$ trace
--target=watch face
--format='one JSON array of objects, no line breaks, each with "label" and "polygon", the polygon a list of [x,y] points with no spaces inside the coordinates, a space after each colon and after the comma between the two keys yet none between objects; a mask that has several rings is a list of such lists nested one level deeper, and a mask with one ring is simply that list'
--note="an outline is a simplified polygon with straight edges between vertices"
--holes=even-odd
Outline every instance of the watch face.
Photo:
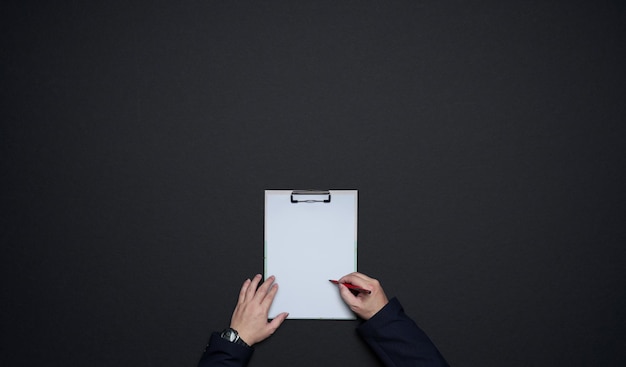
[{"label": "watch face", "polygon": [[228,329],[224,331],[221,336],[225,339],[231,342],[233,342],[237,339],[237,335],[235,331],[232,329]]}]

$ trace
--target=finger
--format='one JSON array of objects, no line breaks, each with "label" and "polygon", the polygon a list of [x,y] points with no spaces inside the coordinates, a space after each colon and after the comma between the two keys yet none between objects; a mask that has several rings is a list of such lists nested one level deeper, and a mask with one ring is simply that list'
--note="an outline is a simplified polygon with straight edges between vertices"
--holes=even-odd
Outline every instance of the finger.
[{"label": "finger", "polygon": [[262,298],[261,304],[269,310],[269,309],[278,290],[278,284],[274,283],[263,299]]},{"label": "finger", "polygon": [[262,302],[264,298],[267,294],[269,289],[272,285],[274,282],[275,278],[272,274],[272,276],[268,277],[259,288],[255,296],[256,297],[258,298],[259,302]]},{"label": "finger", "polygon": [[346,275],[338,280],[338,282],[343,283],[350,283],[358,286],[363,287],[368,283],[367,277],[363,277],[361,274],[357,273],[352,273],[347,275]]},{"label": "finger", "polygon": [[354,274],[353,272],[353,276],[360,279],[364,281],[368,281],[369,282],[375,280],[375,279],[368,276],[364,274],[358,272],[355,272]]},{"label": "finger", "polygon": [[353,280],[355,276],[355,273],[349,273],[351,274],[347,274],[338,279],[338,282],[341,283],[349,282],[352,278]]},{"label": "finger", "polygon": [[256,292],[258,285],[261,279],[261,275],[257,274],[252,280],[250,285],[247,290],[246,295],[246,300],[252,300]]},{"label": "finger", "polygon": [[246,279],[241,287],[238,299],[238,303],[242,303],[245,301],[247,289],[249,288],[251,281],[250,279]]},{"label": "finger", "polygon": [[348,274],[347,274],[342,277],[341,280],[345,279],[349,279],[364,278],[363,274],[357,272],[353,272]]}]

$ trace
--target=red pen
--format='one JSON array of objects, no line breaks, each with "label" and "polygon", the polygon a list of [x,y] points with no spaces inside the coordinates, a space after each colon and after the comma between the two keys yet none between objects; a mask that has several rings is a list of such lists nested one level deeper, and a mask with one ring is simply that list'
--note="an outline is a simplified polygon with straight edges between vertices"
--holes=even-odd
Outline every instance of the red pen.
[{"label": "red pen", "polygon": [[[342,284],[351,290],[364,293],[371,294],[371,291],[357,286],[350,283],[340,283]],[[336,280],[329,280],[331,283],[336,284],[341,284]]]}]

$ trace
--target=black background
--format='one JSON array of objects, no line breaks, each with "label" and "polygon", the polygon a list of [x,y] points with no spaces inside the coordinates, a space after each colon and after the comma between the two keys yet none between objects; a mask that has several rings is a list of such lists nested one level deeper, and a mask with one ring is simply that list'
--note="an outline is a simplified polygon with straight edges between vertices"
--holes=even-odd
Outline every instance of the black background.
[{"label": "black background", "polygon": [[[1,207],[2,300],[0,365],[6,366],[194,366],[211,331],[227,326],[242,281],[263,269],[263,190],[282,188],[359,189],[359,270],[380,279],[389,296],[398,295],[408,313],[427,331],[452,366],[622,366],[626,363],[625,230],[626,10],[622,1],[369,2],[365,1],[147,1],[141,2],[3,1],[1,26]],[[251,366],[380,366],[379,362],[353,331],[358,322],[287,320],[274,336],[257,346]]]}]

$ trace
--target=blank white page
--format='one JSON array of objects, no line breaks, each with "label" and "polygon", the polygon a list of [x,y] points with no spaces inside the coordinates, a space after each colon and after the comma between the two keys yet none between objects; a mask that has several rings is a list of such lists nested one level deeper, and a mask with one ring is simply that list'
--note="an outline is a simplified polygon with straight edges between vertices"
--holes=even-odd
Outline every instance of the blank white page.
[{"label": "blank white page", "polygon": [[271,308],[269,317],[273,318],[281,312],[290,312],[289,319],[355,319],[356,317],[342,300],[338,291],[338,287],[329,281],[357,270],[357,220],[358,190],[330,190],[331,202],[299,203],[290,203],[291,190],[265,190],[265,278],[275,274],[279,289]]}]

